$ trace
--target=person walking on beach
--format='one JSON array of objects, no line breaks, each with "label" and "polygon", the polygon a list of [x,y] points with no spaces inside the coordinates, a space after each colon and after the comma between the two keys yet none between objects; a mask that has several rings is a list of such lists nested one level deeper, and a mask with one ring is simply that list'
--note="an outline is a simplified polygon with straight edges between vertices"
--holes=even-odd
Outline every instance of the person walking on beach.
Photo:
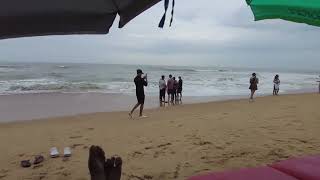
[{"label": "person walking on beach", "polygon": [[181,77],[182,76],[179,76],[178,87],[177,94],[180,101],[182,100],[182,93],[183,81]]},{"label": "person walking on beach", "polygon": [[167,81],[167,88],[168,98],[168,102],[170,102],[170,97],[171,99],[171,103],[173,103],[174,99],[173,100],[174,96],[174,79],[173,81],[172,76],[170,73],[169,78]]},{"label": "person walking on beach", "polygon": [[252,102],[254,94],[257,89],[258,91],[258,87],[257,85],[259,84],[259,80],[256,76],[256,73],[253,73],[251,78],[250,79],[250,86],[249,88],[251,91],[250,99]]},{"label": "person walking on beach", "polygon": [[134,81],[136,88],[136,93],[137,103],[133,108],[129,114],[130,118],[132,118],[132,113],[133,115],[134,110],[140,106],[140,110],[139,117],[147,117],[143,115],[144,102],[145,102],[144,86],[146,86],[148,85],[147,74],[143,77],[141,76],[144,74],[141,69],[138,69],[137,71],[137,75],[134,79]]},{"label": "person walking on beach", "polygon": [[173,78],[174,84],[173,88],[174,96],[175,101],[178,101],[177,96],[178,82],[174,76]]},{"label": "person walking on beach", "polygon": [[160,105],[161,105],[163,101],[165,103],[166,85],[165,77],[166,76],[162,75],[160,80],[159,81],[159,91],[160,91],[159,95]]},{"label": "person walking on beach", "polygon": [[274,82],[274,86],[273,95],[278,95],[279,91],[280,83],[279,75],[278,74],[274,77],[274,81],[272,82]]}]

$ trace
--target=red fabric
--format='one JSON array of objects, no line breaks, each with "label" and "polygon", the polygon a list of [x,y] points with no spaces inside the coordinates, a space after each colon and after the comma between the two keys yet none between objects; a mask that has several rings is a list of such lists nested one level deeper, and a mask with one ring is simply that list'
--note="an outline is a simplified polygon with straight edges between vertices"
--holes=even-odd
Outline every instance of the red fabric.
[{"label": "red fabric", "polygon": [[274,164],[269,167],[271,167],[287,174],[297,178],[297,179],[304,180],[320,180],[320,156],[311,156],[313,157],[308,157],[291,159],[279,162]]},{"label": "red fabric", "polygon": [[245,169],[233,171],[222,172],[214,173],[207,175],[192,177],[187,180],[299,180],[279,171],[274,169],[270,167],[259,167],[257,168]]}]

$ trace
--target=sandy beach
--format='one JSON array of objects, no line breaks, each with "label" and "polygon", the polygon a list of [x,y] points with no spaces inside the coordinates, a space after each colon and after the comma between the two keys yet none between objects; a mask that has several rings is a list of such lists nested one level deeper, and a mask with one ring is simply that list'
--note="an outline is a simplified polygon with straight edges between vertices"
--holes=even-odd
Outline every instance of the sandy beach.
[{"label": "sandy beach", "polygon": [[[207,172],[263,165],[289,157],[318,154],[320,150],[320,112],[318,108],[320,104],[320,96],[316,94],[302,94],[298,95],[284,95],[277,97],[270,96],[257,98],[254,103],[250,103],[246,100],[234,100],[186,105],[152,109],[145,111],[150,118],[129,120],[127,112],[108,112],[28,121],[4,123],[0,124],[0,180],[23,180],[27,179],[36,180],[44,179],[53,180],[86,180],[90,178],[87,166],[88,156],[88,148],[92,145],[99,145],[106,151],[107,157],[116,154],[123,158],[123,180],[134,180],[149,179],[156,180],[185,179],[190,176]],[[48,150],[54,146],[59,147],[60,153],[65,146],[72,147],[72,157],[67,161],[62,161],[62,158],[52,159],[48,158]],[[19,166],[21,160],[30,159],[39,154],[44,155],[46,160],[39,166],[24,169]]]}]

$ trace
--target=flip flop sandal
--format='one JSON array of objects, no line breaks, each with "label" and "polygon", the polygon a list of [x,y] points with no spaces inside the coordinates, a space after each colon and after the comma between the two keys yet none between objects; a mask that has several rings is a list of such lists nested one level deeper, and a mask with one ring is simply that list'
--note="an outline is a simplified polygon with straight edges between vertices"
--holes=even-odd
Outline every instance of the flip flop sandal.
[{"label": "flip flop sandal", "polygon": [[33,163],[34,165],[42,163],[44,161],[44,157],[41,155],[37,155],[35,158],[34,162]]},{"label": "flip flop sandal", "polygon": [[50,154],[51,158],[54,158],[59,157],[59,152],[57,148],[56,147],[52,147],[50,150]]},{"label": "flip flop sandal", "polygon": [[22,161],[21,161],[20,165],[22,166],[20,167],[27,168],[31,166],[31,164],[30,160],[24,160]]},{"label": "flip flop sandal", "polygon": [[70,157],[71,155],[71,148],[69,147],[65,147],[64,150],[64,157]]}]

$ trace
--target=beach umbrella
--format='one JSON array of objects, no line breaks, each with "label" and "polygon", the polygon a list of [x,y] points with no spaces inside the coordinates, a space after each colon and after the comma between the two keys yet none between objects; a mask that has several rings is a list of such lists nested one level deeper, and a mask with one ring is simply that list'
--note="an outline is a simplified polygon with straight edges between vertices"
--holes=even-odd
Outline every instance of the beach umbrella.
[{"label": "beach umbrella", "polygon": [[50,35],[81,34],[107,34],[113,23],[117,14],[120,16],[119,28],[121,28],[131,20],[144,11],[162,0],[2,0],[0,7],[0,39],[31,36]]},{"label": "beach umbrella", "polygon": [[247,0],[248,6],[249,4],[255,16],[255,20],[274,19],[281,19],[300,23],[304,23],[316,26],[320,26],[320,0]]}]

